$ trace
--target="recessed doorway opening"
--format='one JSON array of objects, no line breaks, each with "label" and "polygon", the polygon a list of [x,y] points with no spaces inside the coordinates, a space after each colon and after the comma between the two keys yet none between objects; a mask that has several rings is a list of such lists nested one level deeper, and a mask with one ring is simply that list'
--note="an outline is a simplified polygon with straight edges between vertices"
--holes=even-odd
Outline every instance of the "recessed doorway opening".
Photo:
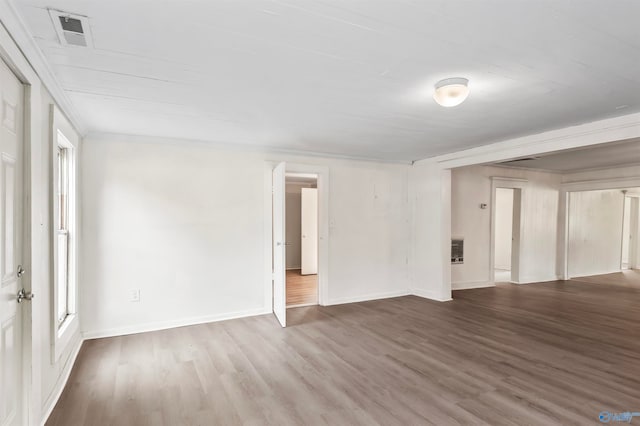
[{"label": "recessed doorway opening", "polygon": [[490,278],[494,283],[501,282],[520,283],[520,255],[522,219],[521,221],[523,190],[526,181],[511,180],[495,178],[493,180],[491,250]]},{"label": "recessed doorway opening", "polygon": [[514,189],[508,188],[496,188],[495,219],[495,245],[494,268],[494,277],[495,282],[507,282],[511,281],[511,265],[512,261],[511,256],[512,252],[513,232],[513,207]]},{"label": "recessed doorway opening", "polygon": [[[316,309],[309,305],[323,305],[327,303],[328,295],[329,222],[328,196],[329,182],[329,169],[325,166],[281,162],[275,165],[268,164],[271,184],[266,200],[271,206],[266,211],[266,219],[271,226],[266,256],[268,260],[266,281],[267,289],[266,295],[271,297],[273,313],[283,328],[287,326],[288,308],[296,308],[291,310],[291,324],[295,325],[307,321],[307,314]],[[287,185],[290,193],[300,194],[300,204],[287,197]]]}]

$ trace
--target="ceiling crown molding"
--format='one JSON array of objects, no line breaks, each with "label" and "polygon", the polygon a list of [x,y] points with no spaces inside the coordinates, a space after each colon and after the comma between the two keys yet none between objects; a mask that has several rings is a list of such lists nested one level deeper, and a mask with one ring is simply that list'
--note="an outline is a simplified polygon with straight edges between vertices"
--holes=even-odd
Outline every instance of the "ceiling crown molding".
[{"label": "ceiling crown molding", "polygon": [[11,0],[0,0],[0,21],[10,35],[42,82],[43,86],[47,89],[60,109],[72,124],[80,135],[84,136],[87,130],[85,125],[75,109],[55,75],[44,55],[29,31],[24,21]]}]

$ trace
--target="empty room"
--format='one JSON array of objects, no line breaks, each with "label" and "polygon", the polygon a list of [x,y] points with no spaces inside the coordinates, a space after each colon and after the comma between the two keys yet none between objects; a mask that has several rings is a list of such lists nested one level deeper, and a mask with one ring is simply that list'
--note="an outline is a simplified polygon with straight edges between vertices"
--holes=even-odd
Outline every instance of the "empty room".
[{"label": "empty room", "polygon": [[627,0],[604,2],[416,1],[290,0],[197,1],[0,0],[0,426],[161,425],[538,425],[640,423],[640,24],[640,2]]}]

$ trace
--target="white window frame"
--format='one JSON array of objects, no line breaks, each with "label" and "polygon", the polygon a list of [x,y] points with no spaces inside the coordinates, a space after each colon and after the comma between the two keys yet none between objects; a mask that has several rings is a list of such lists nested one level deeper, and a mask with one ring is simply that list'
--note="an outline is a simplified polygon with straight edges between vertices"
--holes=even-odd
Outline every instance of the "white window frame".
[{"label": "white window frame", "polygon": [[[79,327],[78,314],[78,292],[77,279],[78,275],[77,246],[78,240],[77,231],[78,227],[77,216],[77,146],[72,141],[76,135],[72,133],[67,136],[64,131],[70,132],[62,126],[60,114],[53,106],[52,153],[52,183],[53,195],[52,199],[53,215],[52,239],[53,259],[53,284],[51,302],[52,350],[52,363],[57,362],[64,351],[68,346]],[[68,283],[67,298],[67,315],[61,322],[58,317],[58,295],[59,289],[58,274],[58,240],[60,219],[59,214],[59,199],[57,195],[58,163],[58,152],[60,148],[67,149],[69,173],[68,192],[68,238],[67,245],[68,255],[67,278]]]}]

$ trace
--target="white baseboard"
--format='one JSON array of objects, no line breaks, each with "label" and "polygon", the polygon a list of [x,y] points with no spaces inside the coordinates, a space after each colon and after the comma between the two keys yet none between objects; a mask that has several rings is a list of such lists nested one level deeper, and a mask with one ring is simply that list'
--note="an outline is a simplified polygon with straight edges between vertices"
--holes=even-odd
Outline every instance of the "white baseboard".
[{"label": "white baseboard", "polygon": [[140,324],[136,325],[112,328],[103,330],[98,330],[84,331],[82,334],[84,339],[90,339],[119,336],[154,331],[163,330],[173,328],[234,319],[267,314],[272,313],[271,309],[260,308],[258,309],[234,312],[207,316],[157,322]]},{"label": "white baseboard", "polygon": [[436,301],[443,302],[450,301],[453,299],[450,297],[444,297],[440,295],[435,292],[428,291],[421,289],[417,289],[415,288],[410,290],[410,294],[420,297]]},{"label": "white baseboard", "polygon": [[451,284],[452,290],[462,290],[482,288],[495,287],[495,283],[491,281],[467,281],[465,282],[452,282]]},{"label": "white baseboard", "polygon": [[350,297],[346,297],[329,300],[325,306],[344,304],[368,301],[382,299],[405,296],[412,294],[407,290],[399,290],[401,291],[386,292],[374,293],[361,296]]},{"label": "white baseboard", "polygon": [[295,267],[286,267],[286,270],[301,270],[301,266],[297,266]]},{"label": "white baseboard", "polygon": [[524,284],[539,283],[543,282],[558,281],[563,279],[561,277],[557,275],[552,275],[554,276],[540,277],[525,277],[519,281],[518,282],[514,282],[514,284]]},{"label": "white baseboard", "polygon": [[75,348],[72,351],[59,376],[50,395],[44,405],[42,413],[43,413],[40,424],[44,426],[58,401],[67,383],[76,360],[84,341],[80,336]]}]

